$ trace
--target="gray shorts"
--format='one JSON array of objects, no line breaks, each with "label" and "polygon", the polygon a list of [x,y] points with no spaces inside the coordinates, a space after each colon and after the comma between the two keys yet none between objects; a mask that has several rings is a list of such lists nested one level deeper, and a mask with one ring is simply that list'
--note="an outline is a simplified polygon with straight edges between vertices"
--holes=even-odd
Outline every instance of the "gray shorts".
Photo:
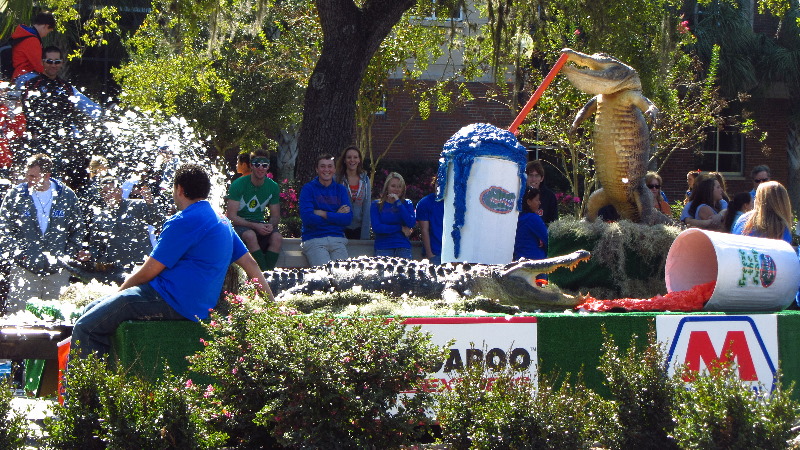
[{"label": "gray shorts", "polygon": [[301,242],[301,250],[306,257],[310,266],[316,266],[323,265],[332,260],[342,260],[348,258],[347,245],[348,240],[343,237],[322,237],[307,240]]}]

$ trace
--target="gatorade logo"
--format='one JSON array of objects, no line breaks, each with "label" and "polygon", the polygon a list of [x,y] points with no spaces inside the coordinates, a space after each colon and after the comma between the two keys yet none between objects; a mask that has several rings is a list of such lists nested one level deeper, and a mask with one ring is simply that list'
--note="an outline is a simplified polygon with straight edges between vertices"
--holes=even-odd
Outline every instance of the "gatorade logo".
[{"label": "gatorade logo", "polygon": [[[776,373],[777,351],[777,319],[773,314],[759,316],[658,316],[657,321],[658,341],[667,341],[669,350],[667,362],[670,373],[674,373],[675,367],[683,365],[693,373],[704,372],[710,369],[733,365],[742,381],[750,382],[756,387],[759,383],[771,391]],[[689,373],[682,378],[688,383],[694,380],[693,374]]]}]

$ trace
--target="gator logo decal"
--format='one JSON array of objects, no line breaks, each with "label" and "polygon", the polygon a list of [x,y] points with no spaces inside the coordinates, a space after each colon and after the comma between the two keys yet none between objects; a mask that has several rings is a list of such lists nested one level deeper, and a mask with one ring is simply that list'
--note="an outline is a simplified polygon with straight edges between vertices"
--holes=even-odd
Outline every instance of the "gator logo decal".
[{"label": "gator logo decal", "polygon": [[483,206],[490,211],[501,214],[507,214],[513,210],[516,197],[516,195],[500,187],[492,186],[480,193],[480,201]]},{"label": "gator logo decal", "polygon": [[776,276],[776,266],[774,260],[771,256],[765,254],[761,254],[759,260],[760,258],[760,277],[761,285],[766,288],[770,286],[775,280]]},{"label": "gator logo decal", "polygon": [[752,249],[748,252],[739,248],[739,254],[742,267],[742,275],[738,282],[738,286],[743,287],[749,285],[760,285],[766,288],[772,285],[776,279],[777,269],[774,259],[769,255],[758,252]]}]

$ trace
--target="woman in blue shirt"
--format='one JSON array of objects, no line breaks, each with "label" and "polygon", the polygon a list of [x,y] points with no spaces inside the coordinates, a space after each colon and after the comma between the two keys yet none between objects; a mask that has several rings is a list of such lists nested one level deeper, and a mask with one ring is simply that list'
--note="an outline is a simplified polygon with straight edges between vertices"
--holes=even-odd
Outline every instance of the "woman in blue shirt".
[{"label": "woman in blue shirt", "polygon": [[547,257],[547,249],[548,241],[547,228],[542,218],[534,211],[538,211],[540,206],[540,191],[535,188],[528,188],[523,197],[523,210],[518,219],[513,259],[516,260],[521,258],[534,259],[543,259]]},{"label": "woman in blue shirt", "polygon": [[372,230],[375,234],[374,246],[375,250],[375,256],[393,256],[412,259],[411,246],[409,237],[416,222],[414,204],[409,200],[404,198],[406,186],[403,176],[393,171],[387,177],[379,200],[372,202],[370,213]]},{"label": "woman in blue shirt", "polygon": [[790,229],[792,222],[792,214],[791,203],[786,188],[779,183],[774,181],[760,183],[756,191],[753,210],[741,216],[736,222],[733,229],[733,234],[744,235],[775,239],[781,239],[791,244],[792,240]]}]

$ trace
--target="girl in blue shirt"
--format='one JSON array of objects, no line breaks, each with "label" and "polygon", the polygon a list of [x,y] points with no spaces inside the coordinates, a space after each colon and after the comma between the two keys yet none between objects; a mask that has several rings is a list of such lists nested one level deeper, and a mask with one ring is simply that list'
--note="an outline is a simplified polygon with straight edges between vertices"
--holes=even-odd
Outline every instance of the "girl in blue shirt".
[{"label": "girl in blue shirt", "polygon": [[547,228],[541,216],[534,212],[539,210],[540,202],[540,191],[535,188],[528,188],[523,197],[523,210],[518,219],[518,223],[514,248],[514,260],[524,258],[537,260],[546,258],[548,241]]},{"label": "girl in blue shirt", "polygon": [[409,237],[416,222],[414,204],[409,200],[404,198],[406,186],[403,176],[393,171],[387,177],[379,200],[375,200],[371,206],[370,216],[372,229],[375,234],[374,246],[375,250],[375,256],[393,256],[412,259],[411,246]]},{"label": "girl in blue shirt", "polygon": [[769,181],[758,185],[755,197],[753,210],[741,216],[736,222],[733,229],[733,234],[746,235],[774,239],[781,239],[791,244],[792,240],[790,229],[793,222],[791,204],[787,190],[779,182]]}]

